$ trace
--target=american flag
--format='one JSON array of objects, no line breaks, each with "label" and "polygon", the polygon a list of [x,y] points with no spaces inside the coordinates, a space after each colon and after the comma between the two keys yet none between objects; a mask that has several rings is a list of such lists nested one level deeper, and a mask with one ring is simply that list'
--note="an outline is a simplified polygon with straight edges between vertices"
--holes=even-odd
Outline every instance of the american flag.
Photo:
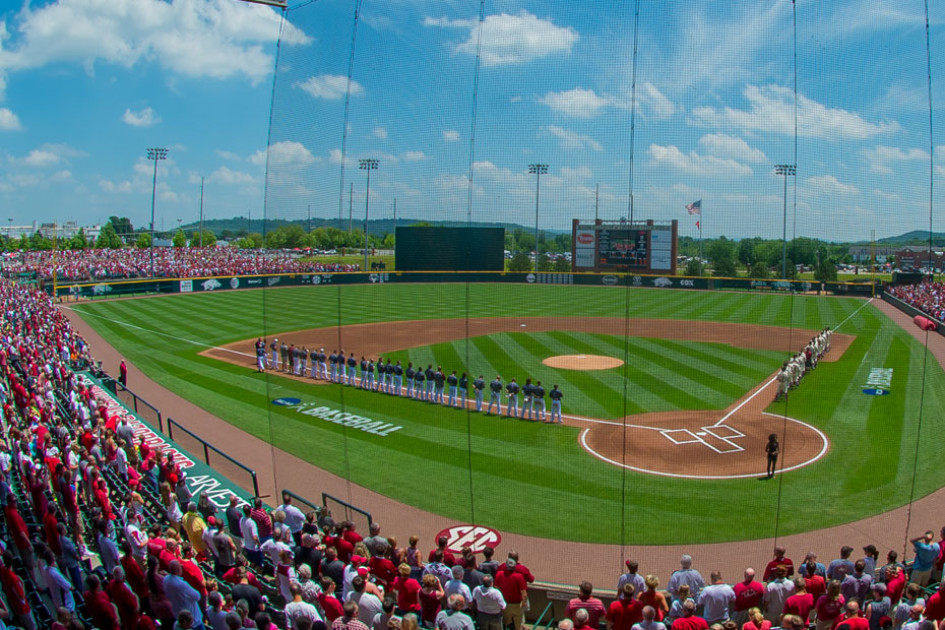
[{"label": "american flag", "polygon": [[691,215],[701,215],[701,199],[696,201],[685,206],[687,211]]}]

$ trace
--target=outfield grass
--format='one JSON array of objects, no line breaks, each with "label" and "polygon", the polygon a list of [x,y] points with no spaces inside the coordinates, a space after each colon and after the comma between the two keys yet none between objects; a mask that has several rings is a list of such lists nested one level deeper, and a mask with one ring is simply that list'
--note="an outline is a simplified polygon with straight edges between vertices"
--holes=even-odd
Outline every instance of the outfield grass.
[{"label": "outfield grass", "polygon": [[[908,502],[918,448],[917,498],[945,484],[945,469],[937,465],[936,439],[945,427],[945,376],[935,361],[924,362],[925,349],[879,311],[860,300],[803,296],[592,287],[515,285],[398,285],[309,287],[189,295],[77,305],[76,309],[126,356],[153,379],[243,429],[290,452],[398,500],[463,521],[488,524],[501,530],[562,539],[631,544],[661,544],[734,540],[813,530],[860,518]],[[813,423],[831,436],[831,451],[815,465],[782,476],[783,486],[747,480],[719,481],[671,480],[621,470],[588,456],[577,444],[577,429],[502,420],[346,388],[310,385],[197,356],[200,349],[248,338],[318,327],[391,320],[467,317],[531,316],[644,317],[748,323],[818,329],[828,325],[858,336],[840,363],[823,363],[792,395],[788,405],[773,405],[771,410]],[[629,410],[723,407],[757,382],[783,357],[711,344],[632,338],[629,343]],[[562,332],[525,334],[515,332],[452,343],[417,347],[400,354],[411,361],[443,356],[470,366],[482,360],[504,375],[530,355],[566,348],[623,348],[623,338]],[[624,413],[622,375],[568,374],[565,412],[616,418]],[[405,427],[385,437],[371,435],[271,405],[272,398],[296,397]],[[871,367],[895,368],[891,395],[874,397],[860,392]]]}]

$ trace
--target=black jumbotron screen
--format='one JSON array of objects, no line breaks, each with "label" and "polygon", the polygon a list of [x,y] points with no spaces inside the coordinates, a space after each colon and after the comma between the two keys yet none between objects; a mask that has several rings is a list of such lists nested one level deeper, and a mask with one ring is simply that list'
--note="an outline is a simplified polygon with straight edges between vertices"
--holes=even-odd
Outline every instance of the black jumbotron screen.
[{"label": "black jumbotron screen", "polygon": [[504,267],[504,250],[505,228],[423,227],[396,227],[395,269],[399,271],[502,271]]}]

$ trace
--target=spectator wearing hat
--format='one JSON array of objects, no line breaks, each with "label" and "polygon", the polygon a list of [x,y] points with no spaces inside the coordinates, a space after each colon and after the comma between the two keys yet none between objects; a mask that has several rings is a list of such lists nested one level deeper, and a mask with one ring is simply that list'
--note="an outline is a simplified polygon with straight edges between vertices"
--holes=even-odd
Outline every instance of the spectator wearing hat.
[{"label": "spectator wearing hat", "polygon": [[625,560],[626,571],[619,578],[616,590],[618,594],[622,593],[624,584],[629,583],[633,584],[635,593],[639,594],[645,590],[645,582],[644,577],[639,574],[639,566],[637,561],[630,559]]},{"label": "spectator wearing hat", "polygon": [[864,603],[865,609],[865,615],[870,625],[870,630],[881,630],[884,620],[889,621],[891,626],[892,604],[887,592],[887,585],[879,582],[872,584],[870,589],[872,597],[869,601]]}]

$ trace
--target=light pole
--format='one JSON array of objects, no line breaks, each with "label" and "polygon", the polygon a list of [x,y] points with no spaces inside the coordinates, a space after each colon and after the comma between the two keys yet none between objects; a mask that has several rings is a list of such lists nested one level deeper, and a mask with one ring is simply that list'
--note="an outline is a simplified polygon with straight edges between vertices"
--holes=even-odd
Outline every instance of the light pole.
[{"label": "light pole", "polygon": [[154,240],[155,236],[154,227],[156,187],[156,178],[158,161],[166,159],[167,155],[167,148],[147,148],[147,159],[154,161],[151,210],[150,233],[150,277],[154,279]]},{"label": "light pole", "polygon": [[784,194],[783,217],[782,252],[782,279],[787,279],[786,266],[786,212],[787,190],[787,176],[796,176],[796,164],[779,164],[775,166],[775,174],[784,176]]},{"label": "light pole", "polygon": [[359,160],[359,169],[367,172],[366,194],[365,205],[364,236],[364,266],[363,271],[368,271],[368,257],[369,253],[368,246],[368,228],[369,206],[370,184],[370,174],[372,170],[377,170],[379,166],[379,160],[371,158]]},{"label": "light pole", "polygon": [[540,179],[541,174],[546,174],[548,170],[548,165],[539,163],[528,164],[529,174],[536,174],[536,193],[535,216],[535,258],[534,269],[536,273],[538,272],[539,260],[539,201]]}]

